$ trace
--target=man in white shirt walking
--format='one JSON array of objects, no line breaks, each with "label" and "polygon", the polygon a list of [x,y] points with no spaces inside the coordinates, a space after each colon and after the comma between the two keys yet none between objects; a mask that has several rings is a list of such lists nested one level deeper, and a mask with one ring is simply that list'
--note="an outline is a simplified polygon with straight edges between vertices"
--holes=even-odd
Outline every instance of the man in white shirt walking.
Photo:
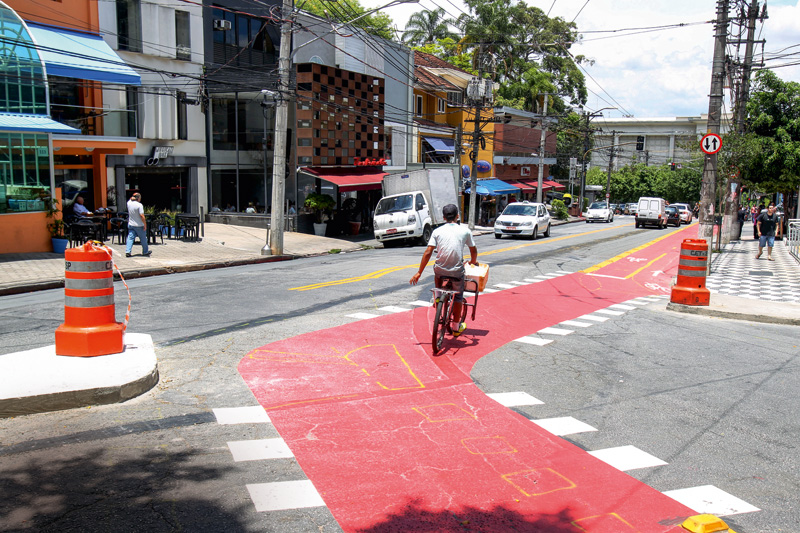
[{"label": "man in white shirt walking", "polygon": [[136,192],[127,203],[128,215],[128,234],[126,242],[126,257],[131,257],[131,252],[135,238],[138,237],[143,249],[142,256],[150,256],[152,252],[149,249],[147,235],[146,221],[140,193]]}]

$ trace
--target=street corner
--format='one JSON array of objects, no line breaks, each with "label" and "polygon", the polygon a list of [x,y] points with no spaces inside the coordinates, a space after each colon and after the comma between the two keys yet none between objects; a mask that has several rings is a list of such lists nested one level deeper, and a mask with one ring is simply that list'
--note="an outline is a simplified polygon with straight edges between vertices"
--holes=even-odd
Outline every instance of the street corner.
[{"label": "street corner", "polygon": [[122,402],[143,394],[155,386],[159,379],[157,359],[150,334],[125,333],[124,338],[124,347],[121,353],[89,357],[80,357],[56,355],[54,345],[4,355],[0,360],[0,375],[14,376],[15,380],[5,383],[0,390],[0,417],[12,417],[37,413]]}]

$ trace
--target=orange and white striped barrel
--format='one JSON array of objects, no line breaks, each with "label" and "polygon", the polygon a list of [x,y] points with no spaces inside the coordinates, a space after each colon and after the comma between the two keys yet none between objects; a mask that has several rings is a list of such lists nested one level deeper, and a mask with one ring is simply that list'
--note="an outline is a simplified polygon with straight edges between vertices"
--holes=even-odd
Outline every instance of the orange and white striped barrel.
[{"label": "orange and white striped barrel", "polygon": [[65,250],[65,321],[55,331],[56,355],[63,355],[89,357],[123,352],[123,337],[125,326],[115,321],[115,311],[112,262],[109,252],[89,242],[82,246]]},{"label": "orange and white striped barrel", "polygon": [[706,276],[707,272],[709,247],[707,242],[702,239],[685,239],[681,244],[677,280],[671,291],[671,302],[685,305],[706,306],[710,304],[710,292],[706,287]]}]

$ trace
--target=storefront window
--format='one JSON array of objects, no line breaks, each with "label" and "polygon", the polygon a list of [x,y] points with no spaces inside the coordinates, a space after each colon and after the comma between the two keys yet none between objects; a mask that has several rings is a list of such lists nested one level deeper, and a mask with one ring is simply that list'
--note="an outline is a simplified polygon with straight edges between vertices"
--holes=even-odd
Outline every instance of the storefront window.
[{"label": "storefront window", "polygon": [[50,173],[47,134],[28,134],[0,132],[0,213],[12,213],[45,210],[45,201],[50,195]]},{"label": "storefront window", "polygon": [[[50,193],[50,161],[47,134],[0,131],[0,213],[14,213],[44,210]],[[16,14],[0,3],[0,34],[4,36],[5,43],[0,64],[0,113],[47,115],[47,110],[43,66],[29,34]]]},{"label": "storefront window", "polygon": [[[236,98],[213,98],[212,103],[212,137],[214,150],[236,150],[236,130],[238,125],[238,136],[239,150],[263,150],[264,128],[264,116],[259,100],[254,100],[240,96],[238,103],[238,118],[237,114]],[[268,111],[267,124],[271,126],[274,122],[274,118],[270,117],[271,111]]]}]

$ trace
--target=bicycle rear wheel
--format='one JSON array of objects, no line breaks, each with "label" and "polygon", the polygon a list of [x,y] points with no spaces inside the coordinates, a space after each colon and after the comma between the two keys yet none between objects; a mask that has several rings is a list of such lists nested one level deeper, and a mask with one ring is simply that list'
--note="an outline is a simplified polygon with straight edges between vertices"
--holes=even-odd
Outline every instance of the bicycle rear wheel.
[{"label": "bicycle rear wheel", "polygon": [[452,298],[450,294],[445,293],[440,296],[436,304],[436,310],[432,334],[432,349],[434,356],[438,353],[442,346],[444,336],[447,329],[448,322],[451,309],[450,305]]}]

